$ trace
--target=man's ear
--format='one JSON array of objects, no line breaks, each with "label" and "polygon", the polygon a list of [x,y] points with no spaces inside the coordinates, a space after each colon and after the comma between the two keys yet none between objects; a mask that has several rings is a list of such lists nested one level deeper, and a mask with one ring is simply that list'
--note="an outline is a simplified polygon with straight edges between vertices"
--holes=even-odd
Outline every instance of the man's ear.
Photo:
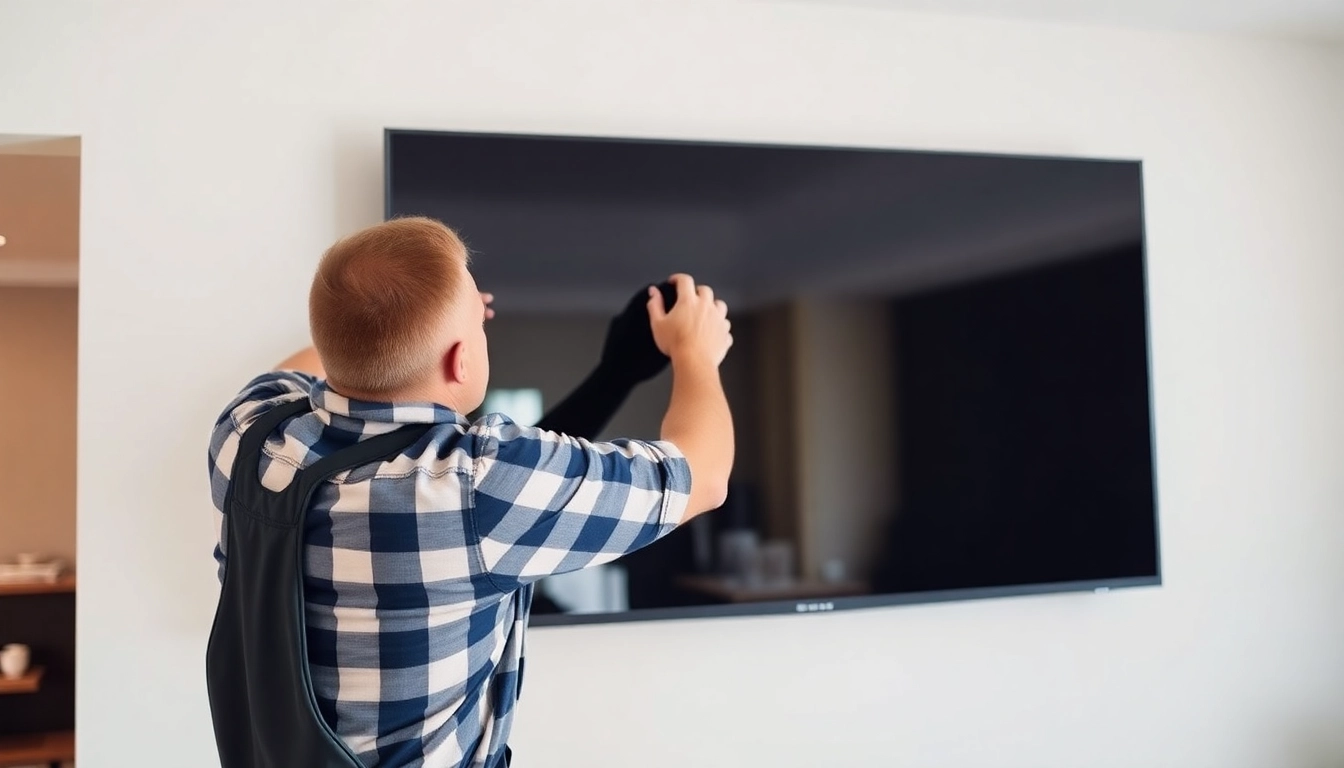
[{"label": "man's ear", "polygon": [[466,351],[464,346],[460,341],[454,343],[447,351],[442,359],[443,375],[446,381],[456,384],[460,384],[466,381],[468,373],[466,362]]}]

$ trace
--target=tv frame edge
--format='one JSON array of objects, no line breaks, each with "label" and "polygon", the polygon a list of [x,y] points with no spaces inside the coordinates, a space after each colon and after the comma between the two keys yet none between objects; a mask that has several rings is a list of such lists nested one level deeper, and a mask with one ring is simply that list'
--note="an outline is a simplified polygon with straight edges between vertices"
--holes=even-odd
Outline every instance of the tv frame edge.
[{"label": "tv frame edge", "polygon": [[1060,154],[914,149],[857,145],[761,142],[740,140],[684,139],[501,131],[383,128],[383,220],[392,219],[392,142],[396,135],[433,135],[469,138],[505,138],[562,141],[573,140],[644,144],[880,152],[1051,160],[1077,160],[1133,164],[1139,169],[1140,244],[1144,283],[1144,310],[1146,361],[1148,384],[1150,461],[1152,468],[1155,573],[1150,576],[1143,576],[898,593],[799,600],[779,600],[665,608],[635,609],[619,612],[533,614],[528,621],[534,628],[653,621],[781,615],[800,615],[990,599],[1077,593],[1103,594],[1114,590],[1163,586],[1163,557],[1156,436],[1157,432],[1153,368],[1152,324],[1144,165],[1142,158],[1104,157]]}]

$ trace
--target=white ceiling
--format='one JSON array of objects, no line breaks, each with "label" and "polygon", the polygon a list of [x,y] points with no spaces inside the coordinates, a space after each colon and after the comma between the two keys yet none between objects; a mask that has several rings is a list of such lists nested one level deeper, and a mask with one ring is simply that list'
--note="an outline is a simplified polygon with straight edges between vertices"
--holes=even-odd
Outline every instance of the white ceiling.
[{"label": "white ceiling", "polygon": [[1144,27],[1191,31],[1318,39],[1344,42],[1344,0],[801,0],[826,5],[858,5],[904,11]]}]

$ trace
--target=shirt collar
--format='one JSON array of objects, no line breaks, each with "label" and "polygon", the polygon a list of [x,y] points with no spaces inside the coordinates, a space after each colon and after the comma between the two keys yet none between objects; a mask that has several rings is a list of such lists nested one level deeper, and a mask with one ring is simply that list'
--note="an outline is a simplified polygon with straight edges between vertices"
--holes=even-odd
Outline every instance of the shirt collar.
[{"label": "shirt collar", "polygon": [[332,390],[326,380],[319,380],[310,391],[310,397],[316,416],[329,426],[361,433],[367,436],[392,431],[407,424],[451,424],[467,427],[471,424],[465,417],[453,410],[435,403],[423,402],[389,403],[351,399]]}]

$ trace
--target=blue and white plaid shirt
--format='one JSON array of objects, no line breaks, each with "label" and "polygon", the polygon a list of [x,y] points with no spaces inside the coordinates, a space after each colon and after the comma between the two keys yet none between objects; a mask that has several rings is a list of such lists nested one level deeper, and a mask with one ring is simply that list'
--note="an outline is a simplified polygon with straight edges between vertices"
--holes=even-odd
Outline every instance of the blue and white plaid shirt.
[{"label": "blue and white plaid shirt", "polygon": [[520,426],[497,414],[472,423],[447,408],[430,404],[394,405],[348,400],[308,374],[273,371],[252,381],[226,409],[212,432],[208,466],[221,535],[215,551],[221,580],[226,566],[224,500],[241,433],[268,408],[308,396],[314,409],[289,420],[266,441],[259,475],[267,489],[283,490],[299,470],[344,447],[414,422],[437,425],[394,460],[339,473],[316,490],[305,523],[305,603],[312,679],[322,716],[367,766],[493,766],[505,748],[516,698],[532,583],[541,578],[611,561],[649,544],[673,530],[683,517],[690,488],[689,466],[673,445],[662,442],[620,441],[596,443]]}]

